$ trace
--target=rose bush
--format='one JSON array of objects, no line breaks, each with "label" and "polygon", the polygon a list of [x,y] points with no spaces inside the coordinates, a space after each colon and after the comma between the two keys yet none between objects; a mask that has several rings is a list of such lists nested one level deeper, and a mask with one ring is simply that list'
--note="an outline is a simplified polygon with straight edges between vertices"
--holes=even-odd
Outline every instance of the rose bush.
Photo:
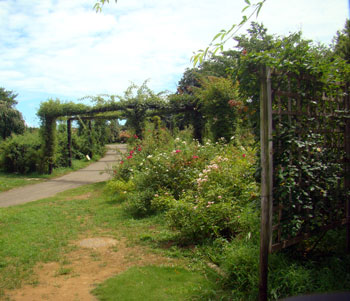
[{"label": "rose bush", "polygon": [[[256,222],[257,214],[258,186],[254,179],[256,149],[250,146],[234,145],[233,141],[226,144],[224,138],[215,143],[208,141],[200,145],[196,140],[190,139],[189,130],[177,133],[174,139],[168,131],[163,129],[160,133],[154,135],[155,130],[150,124],[145,131],[145,140],[133,139],[128,151],[114,169],[115,178],[108,187],[116,187],[115,194],[128,193],[121,196],[120,201],[126,199],[128,210],[138,217],[158,212],[166,212],[166,217],[171,227],[178,230],[183,239],[199,240],[218,237],[230,238],[239,234],[251,231],[252,222]],[[131,190],[118,189],[125,186],[134,188]]]}]

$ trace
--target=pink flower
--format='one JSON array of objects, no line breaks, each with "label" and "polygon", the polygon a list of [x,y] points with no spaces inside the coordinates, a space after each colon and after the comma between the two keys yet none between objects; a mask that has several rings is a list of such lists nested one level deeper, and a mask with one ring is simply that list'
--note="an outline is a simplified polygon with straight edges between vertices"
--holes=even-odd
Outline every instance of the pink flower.
[{"label": "pink flower", "polygon": [[133,137],[136,139],[138,139],[138,136],[135,134]]},{"label": "pink flower", "polygon": [[180,153],[182,151],[180,150],[176,150],[175,153]]},{"label": "pink flower", "polygon": [[142,149],[140,146],[138,149],[139,153]]},{"label": "pink flower", "polygon": [[132,157],[132,155],[130,155],[126,158],[129,159],[133,158]]},{"label": "pink flower", "polygon": [[123,164],[124,163],[123,159],[121,162],[120,160],[120,164]]},{"label": "pink flower", "polygon": [[199,157],[195,155],[194,154],[192,158],[194,159],[198,159]]},{"label": "pink flower", "polygon": [[218,199],[222,199],[222,195],[221,197],[219,194]]},{"label": "pink flower", "polygon": [[244,159],[246,156],[246,154],[241,155],[243,156]]},{"label": "pink flower", "polygon": [[130,152],[130,154],[131,156],[134,152],[132,149]]}]

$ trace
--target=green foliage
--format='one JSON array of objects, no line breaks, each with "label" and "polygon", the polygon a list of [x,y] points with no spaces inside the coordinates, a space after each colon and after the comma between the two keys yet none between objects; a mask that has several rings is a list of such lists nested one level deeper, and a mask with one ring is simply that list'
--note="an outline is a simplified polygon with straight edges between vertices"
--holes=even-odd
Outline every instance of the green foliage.
[{"label": "green foliage", "polygon": [[132,193],[135,188],[135,187],[134,183],[130,180],[128,182],[121,180],[111,180],[106,184],[105,191],[111,198],[113,200],[119,202],[121,202],[127,199],[127,195],[128,193]]},{"label": "green foliage", "polygon": [[[303,133],[292,125],[284,124],[281,128],[278,140],[283,149],[280,148],[275,150],[274,162],[276,173],[274,184],[275,190],[275,197],[283,203],[283,216],[287,223],[282,223],[282,237],[286,238],[292,235],[296,236],[298,233],[313,231],[325,224],[328,224],[343,218],[344,213],[339,204],[346,198],[346,192],[343,187],[339,185],[344,177],[343,165],[341,161],[343,154],[337,149],[328,148],[324,136],[314,133],[312,129]],[[307,121],[312,124],[312,120]]]},{"label": "green foliage", "polygon": [[[238,32],[254,15],[258,16],[266,0],[259,1],[255,3],[251,3],[250,0],[245,0],[246,6],[242,10],[242,18],[239,24],[234,24],[227,30],[223,29],[215,35],[210,44],[205,50],[199,50],[191,59],[195,67],[198,63],[202,64],[205,59],[209,56],[214,55],[218,52],[222,52],[225,44],[228,40],[232,39]],[[250,11],[250,14],[247,15],[243,14],[246,11]]]},{"label": "green foliage", "polygon": [[348,19],[347,19],[343,30],[337,32],[335,39],[334,52],[342,58],[349,64],[350,62],[350,20]]},{"label": "green foliage", "polygon": [[123,112],[124,119],[128,119],[126,125],[134,130],[136,134],[141,140],[143,136],[142,131],[143,130],[148,112],[150,109],[155,108],[159,109],[165,107],[165,103],[161,97],[162,93],[156,94],[147,86],[147,80],[140,86],[133,84],[126,90],[123,97],[119,96],[120,102],[124,105],[125,109]]},{"label": "green foliage", "polygon": [[[250,147],[236,146],[229,144],[208,142],[204,145],[200,145],[197,141],[184,137],[188,134],[184,132],[177,133],[177,138],[171,138],[166,130],[161,131],[158,136],[154,134],[155,128],[150,126],[146,131],[146,136],[143,141],[135,140],[135,145],[115,169],[115,175],[116,183],[132,181],[134,185],[134,190],[127,193],[127,207],[135,216],[144,216],[152,213],[166,211],[170,226],[178,230],[183,239],[197,241],[218,237],[225,237],[229,239],[238,234],[251,232],[253,223],[257,223],[256,204],[258,193],[256,184],[254,180],[255,149]],[[121,193],[118,188],[116,194]]]},{"label": "green foliage", "polygon": [[229,79],[213,77],[208,78],[203,80],[201,88],[195,90],[195,94],[200,100],[201,107],[200,110],[209,124],[211,133],[215,142],[222,138],[223,138],[228,142],[235,132],[235,124],[237,124],[238,112],[242,104],[242,102],[239,97],[237,88]]},{"label": "green foliage", "polygon": [[244,235],[252,231],[258,223],[258,216],[256,211],[258,191],[258,187],[254,179],[254,174],[255,150],[235,147],[231,144],[218,147],[214,150],[215,157],[196,175],[194,188],[185,192],[177,203],[168,211],[167,215],[171,227],[176,228],[184,239],[195,241],[199,241],[209,238],[223,237],[230,239],[237,235]]},{"label": "green foliage", "polygon": [[13,107],[17,104],[16,98],[18,96],[11,91],[4,90],[4,88],[0,88],[0,136],[4,141],[8,137],[13,133],[17,134],[21,134],[25,131],[25,126],[23,118],[21,113]]},{"label": "green foliage", "polygon": [[40,164],[40,157],[41,141],[38,132],[31,133],[27,132],[23,135],[14,135],[4,141],[1,145],[0,151],[1,165],[3,169],[7,172],[27,173],[37,171]]}]

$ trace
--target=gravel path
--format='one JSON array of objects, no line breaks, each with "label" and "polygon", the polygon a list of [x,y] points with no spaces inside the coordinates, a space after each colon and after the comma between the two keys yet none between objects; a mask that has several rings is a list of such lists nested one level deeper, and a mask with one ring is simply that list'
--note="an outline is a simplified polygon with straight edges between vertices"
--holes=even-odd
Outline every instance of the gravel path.
[{"label": "gravel path", "polygon": [[63,191],[85,185],[108,180],[111,176],[105,171],[115,164],[118,154],[116,150],[117,148],[121,151],[126,151],[126,145],[116,144],[111,145],[107,145],[108,150],[105,156],[97,162],[92,164],[85,168],[60,177],[40,183],[17,188],[4,192],[0,193],[0,207],[7,207],[34,201],[52,196]]}]

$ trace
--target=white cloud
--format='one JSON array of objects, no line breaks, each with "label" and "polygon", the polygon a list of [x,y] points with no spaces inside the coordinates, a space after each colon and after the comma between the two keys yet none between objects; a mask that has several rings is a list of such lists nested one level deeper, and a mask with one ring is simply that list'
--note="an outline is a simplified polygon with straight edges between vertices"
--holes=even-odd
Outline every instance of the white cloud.
[{"label": "white cloud", "polygon": [[[194,0],[119,0],[115,6],[114,1],[104,7],[103,14],[97,14],[92,10],[95,0],[17,0],[0,0],[0,86],[13,90],[20,94],[33,95],[63,95],[73,100],[88,94],[109,93],[122,94],[131,81],[140,84],[146,79],[151,78],[150,85],[155,90],[174,89],[186,67],[190,67],[190,58],[193,52],[208,45],[214,35],[220,30],[240,21],[241,11],[244,6],[244,0],[203,0],[199,2]],[[293,2],[285,0],[267,0],[258,20],[263,21],[270,33],[285,34],[302,29],[306,37],[329,43],[337,30],[342,28],[347,14],[347,4],[345,0],[294,0]]]}]

